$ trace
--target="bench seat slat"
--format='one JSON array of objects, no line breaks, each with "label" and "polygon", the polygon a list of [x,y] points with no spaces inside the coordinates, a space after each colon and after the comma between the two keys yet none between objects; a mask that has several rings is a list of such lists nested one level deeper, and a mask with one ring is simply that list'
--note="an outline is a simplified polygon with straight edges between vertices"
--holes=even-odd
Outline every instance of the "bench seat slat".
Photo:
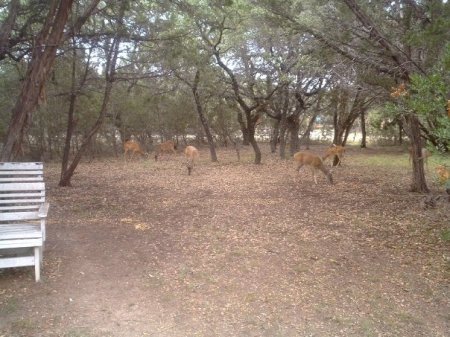
[{"label": "bench seat slat", "polygon": [[44,200],[45,202],[45,195],[42,191],[38,193],[34,192],[35,193],[13,193],[9,194],[0,193],[0,201],[4,203],[8,201],[13,202],[21,202],[32,201],[30,202],[37,200],[37,201]]},{"label": "bench seat slat", "polygon": [[34,255],[30,256],[26,256],[14,257],[4,258],[0,259],[0,268],[13,268],[17,267],[34,266],[35,264],[35,259]]},{"label": "bench seat slat", "polygon": [[1,212],[0,215],[0,222],[10,221],[31,220],[38,220],[40,217],[37,211],[23,211],[21,212]]},{"label": "bench seat slat", "polygon": [[39,225],[27,224],[12,224],[14,225],[8,224],[10,225],[0,225],[0,242],[4,243],[5,242],[11,240],[17,240],[38,239],[43,240],[43,234],[41,229]]},{"label": "bench seat slat", "polygon": [[39,207],[40,205],[36,203],[36,204],[25,205],[9,206],[0,206],[0,212],[5,211],[9,211],[24,210],[28,209],[30,210],[39,209]]},{"label": "bench seat slat", "polygon": [[43,246],[43,242],[42,238],[26,238],[24,239],[16,239],[0,240],[0,249],[11,249],[15,248],[32,247],[41,247]]}]

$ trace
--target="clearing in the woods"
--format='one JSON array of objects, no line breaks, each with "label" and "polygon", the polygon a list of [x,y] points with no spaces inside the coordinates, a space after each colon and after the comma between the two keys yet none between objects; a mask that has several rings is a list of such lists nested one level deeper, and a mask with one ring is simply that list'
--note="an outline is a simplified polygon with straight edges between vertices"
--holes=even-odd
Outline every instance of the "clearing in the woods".
[{"label": "clearing in the woods", "polygon": [[[50,207],[47,239],[41,283],[35,283],[32,267],[0,270],[0,336],[60,336],[64,337],[139,336],[173,337],[184,336],[393,336],[449,336],[450,326],[449,280],[450,268],[449,235],[450,203],[440,200],[435,209],[424,209],[421,203],[423,196],[408,192],[411,175],[407,154],[399,149],[351,149],[346,153],[341,166],[333,170],[334,186],[319,172],[317,186],[308,167],[296,174],[292,160],[282,161],[263,147],[263,165],[253,165],[252,149],[244,149],[239,163],[232,149],[218,151],[220,163],[211,163],[206,149],[202,149],[199,163],[188,177],[181,154],[164,156],[160,161],[107,159],[80,164],[70,188],[58,188],[59,164],[45,164]],[[434,194],[444,193],[433,181],[435,163],[431,159],[427,177]],[[323,153],[325,147],[312,147],[315,152]]]}]

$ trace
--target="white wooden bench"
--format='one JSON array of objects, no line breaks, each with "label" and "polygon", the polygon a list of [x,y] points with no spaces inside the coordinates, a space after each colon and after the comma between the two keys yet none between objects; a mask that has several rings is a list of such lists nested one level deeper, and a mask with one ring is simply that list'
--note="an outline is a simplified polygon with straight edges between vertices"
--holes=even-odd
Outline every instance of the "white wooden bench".
[{"label": "white wooden bench", "polygon": [[0,268],[35,266],[35,280],[40,281],[40,269],[42,261],[42,255],[46,232],[45,225],[49,205],[45,201],[45,185],[43,181],[43,163],[0,163]]}]

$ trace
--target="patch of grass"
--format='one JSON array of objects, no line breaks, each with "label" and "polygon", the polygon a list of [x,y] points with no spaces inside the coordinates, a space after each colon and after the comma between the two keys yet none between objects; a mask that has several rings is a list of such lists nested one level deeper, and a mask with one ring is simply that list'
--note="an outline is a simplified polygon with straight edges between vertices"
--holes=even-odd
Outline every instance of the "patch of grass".
[{"label": "patch of grass", "polygon": [[442,240],[447,241],[447,242],[450,241],[450,228],[446,228],[448,229],[444,229],[441,233],[441,236]]},{"label": "patch of grass", "polygon": [[33,321],[29,319],[22,319],[12,322],[11,327],[11,331],[14,332],[29,332],[35,329],[35,328],[37,324]]},{"label": "patch of grass", "polygon": [[8,298],[0,307],[0,313],[5,315],[15,313],[19,308],[19,304],[17,299],[15,298]]},{"label": "patch of grass", "polygon": [[357,162],[361,164],[368,165],[372,167],[374,166],[379,167],[386,167],[393,168],[391,167],[403,168],[410,167],[408,160],[408,155],[401,155],[377,154],[379,155],[368,156],[364,156],[353,158],[352,157],[352,161]]},{"label": "patch of grass", "polygon": [[405,324],[412,324],[418,326],[424,325],[424,323],[422,319],[408,312],[402,311],[400,313],[399,311],[396,315],[398,322]]},{"label": "patch of grass", "polygon": [[63,337],[94,337],[94,335],[87,328],[83,327],[77,327],[73,328],[63,334]]},{"label": "patch of grass", "polygon": [[362,336],[364,336],[368,337],[377,336],[375,328],[372,321],[368,319],[362,319],[360,325],[360,326],[362,332]]}]

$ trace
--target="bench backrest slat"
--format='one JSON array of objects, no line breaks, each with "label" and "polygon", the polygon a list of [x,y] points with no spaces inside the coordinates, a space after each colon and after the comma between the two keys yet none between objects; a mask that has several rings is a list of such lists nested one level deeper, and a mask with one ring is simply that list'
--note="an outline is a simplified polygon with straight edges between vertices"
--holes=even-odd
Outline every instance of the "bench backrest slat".
[{"label": "bench backrest slat", "polygon": [[43,169],[43,163],[41,162],[0,162],[0,171],[5,170],[11,170],[15,171],[24,170],[38,170],[42,171]]},{"label": "bench backrest slat", "polygon": [[43,163],[39,162],[32,163],[10,162],[0,162],[0,183],[30,182],[43,182]]},{"label": "bench backrest slat", "polygon": [[0,192],[0,199],[5,199],[18,198],[23,199],[30,198],[28,199],[34,198],[38,198],[40,199],[45,198],[45,191],[32,191],[28,193],[24,193],[23,190],[21,193],[5,192]]},{"label": "bench backrest slat", "polygon": [[5,183],[24,182],[30,182],[43,181],[43,177],[10,177],[2,178],[0,175],[0,183]]},{"label": "bench backrest slat", "polygon": [[45,183],[43,182],[34,182],[30,183],[28,182],[26,183],[14,183],[0,184],[0,192],[23,191],[45,191]]},{"label": "bench backrest slat", "polygon": [[2,170],[2,168],[0,165],[0,176],[11,175],[18,175],[16,176],[25,175],[41,175],[43,174],[43,170],[35,170],[37,169],[30,170],[26,170],[22,169],[18,170]]},{"label": "bench backrest slat", "polygon": [[0,222],[11,221],[35,220],[40,220],[39,213],[36,211],[28,211],[24,212],[0,212]]}]

